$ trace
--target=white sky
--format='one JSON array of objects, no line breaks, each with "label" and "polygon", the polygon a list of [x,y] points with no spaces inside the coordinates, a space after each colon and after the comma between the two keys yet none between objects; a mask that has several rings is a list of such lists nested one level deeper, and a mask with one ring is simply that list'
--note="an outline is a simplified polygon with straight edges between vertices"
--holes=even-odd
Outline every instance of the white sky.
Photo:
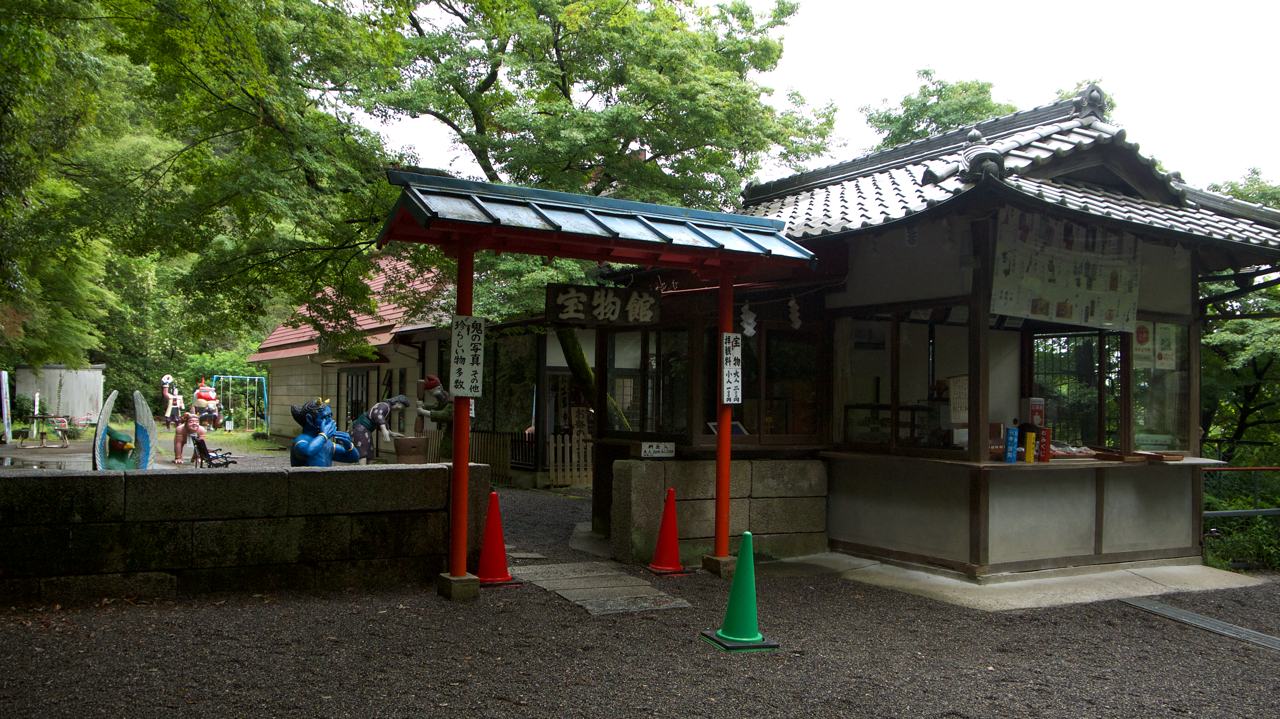
[{"label": "white sky", "polygon": [[[1280,181],[1280,144],[1273,129],[1280,123],[1280,99],[1272,86],[1277,68],[1279,4],[1220,0],[1216,3],[1160,2],[1049,3],[1035,0],[974,2],[801,0],[800,9],[784,31],[784,56],[777,70],[758,79],[780,98],[795,88],[814,106],[833,101],[839,109],[832,156],[810,163],[815,167],[856,157],[877,141],[858,108],[896,102],[919,86],[916,70],[931,67],[942,80],[981,80],[993,83],[993,99],[1026,109],[1054,101],[1056,91],[1093,78],[1118,101],[1113,121],[1127,130],[1129,139],[1195,186],[1242,177],[1249,167],[1259,167],[1267,180]],[[453,146],[448,131],[431,118],[419,118],[380,127],[391,146],[414,149],[422,165],[449,169],[463,176],[479,177],[478,169],[465,151]],[[769,168],[760,180],[790,173],[784,168]],[[751,0],[759,8],[770,6],[769,0]]]}]

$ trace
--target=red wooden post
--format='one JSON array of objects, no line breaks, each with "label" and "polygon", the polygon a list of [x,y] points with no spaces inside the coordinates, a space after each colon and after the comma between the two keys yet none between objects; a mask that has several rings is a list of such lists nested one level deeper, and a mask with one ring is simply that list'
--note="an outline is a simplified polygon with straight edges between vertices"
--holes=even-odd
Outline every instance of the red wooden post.
[{"label": "red wooden post", "polygon": [[733,287],[731,275],[726,271],[721,272],[718,297],[720,347],[716,348],[722,368],[719,373],[720,387],[716,388],[718,395],[718,419],[716,461],[715,523],[714,557],[729,557],[730,483],[732,405],[724,404],[723,379],[723,333],[733,332]]},{"label": "red wooden post", "polygon": [[[467,573],[466,562],[467,550],[470,404],[471,397],[454,397],[452,448],[452,467],[450,487],[450,515],[449,574],[454,577],[464,577]],[[473,310],[474,251],[468,247],[459,247],[457,257],[456,299],[458,315],[471,315]]]}]

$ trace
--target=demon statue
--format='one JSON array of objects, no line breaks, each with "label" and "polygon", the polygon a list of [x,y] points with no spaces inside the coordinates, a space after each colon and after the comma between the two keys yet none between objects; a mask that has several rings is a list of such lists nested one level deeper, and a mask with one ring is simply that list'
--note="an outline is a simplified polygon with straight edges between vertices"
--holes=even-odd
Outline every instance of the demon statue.
[{"label": "demon statue", "polygon": [[399,437],[404,435],[391,432],[386,424],[391,412],[405,408],[411,403],[405,395],[398,395],[378,403],[355,419],[349,428],[350,435],[360,454],[362,464],[366,463],[373,455],[373,432],[379,432],[384,442],[392,443],[393,437]]},{"label": "demon statue", "polygon": [[[420,428],[422,419],[430,419],[442,432],[440,450],[438,456],[441,461],[448,460],[452,458],[452,438],[453,408],[452,399],[447,390],[443,387],[439,378],[434,375],[428,375],[425,380],[418,380],[418,394],[417,411]],[[426,402],[428,394],[433,399],[433,405]]]},{"label": "demon statue", "polygon": [[302,406],[291,406],[292,415],[302,428],[302,432],[295,438],[290,453],[291,466],[330,467],[334,461],[349,463],[359,462],[360,454],[349,434],[338,430],[329,405],[317,400],[308,402]]},{"label": "demon statue", "polygon": [[183,412],[175,431],[174,444],[174,464],[183,464],[183,453],[189,438],[199,437],[204,438],[206,434],[205,428],[200,424],[198,415],[187,412]]},{"label": "demon statue", "polygon": [[219,427],[222,423],[219,400],[216,391],[203,381],[195,392],[193,405],[199,419],[202,424],[206,422],[212,427]]}]

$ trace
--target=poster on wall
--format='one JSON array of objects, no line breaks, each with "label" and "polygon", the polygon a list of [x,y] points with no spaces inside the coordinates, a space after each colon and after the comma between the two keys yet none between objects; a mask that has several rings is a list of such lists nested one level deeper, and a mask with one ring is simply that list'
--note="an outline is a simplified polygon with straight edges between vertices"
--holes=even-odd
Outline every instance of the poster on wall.
[{"label": "poster on wall", "polygon": [[1041,215],[1004,207],[1000,212],[993,277],[991,313],[1103,329],[1133,331],[1136,322],[1139,269],[1136,238],[1130,234],[1103,228],[1083,226]]},{"label": "poster on wall", "polygon": [[483,381],[485,320],[481,318],[454,314],[450,349],[451,361],[449,388],[450,394],[456,397],[468,397],[475,398],[481,396]]},{"label": "poster on wall", "polygon": [[969,408],[968,375],[958,375],[947,378],[950,422],[955,425],[967,425],[969,418]]},{"label": "poster on wall", "polygon": [[1154,367],[1158,370],[1176,370],[1178,362],[1177,353],[1177,326],[1163,323],[1155,323],[1154,354]]},{"label": "poster on wall", "polygon": [[1153,322],[1138,321],[1135,326],[1133,337],[1133,369],[1150,369],[1154,367],[1155,330]]},{"label": "poster on wall", "polygon": [[738,333],[722,333],[722,403],[729,405],[742,404],[742,335]]}]

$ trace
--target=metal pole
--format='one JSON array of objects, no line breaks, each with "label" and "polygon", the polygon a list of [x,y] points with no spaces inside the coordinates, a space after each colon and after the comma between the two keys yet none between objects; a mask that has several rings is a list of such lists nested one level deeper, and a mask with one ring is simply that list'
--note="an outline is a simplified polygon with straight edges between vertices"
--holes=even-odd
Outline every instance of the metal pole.
[{"label": "metal pole", "polygon": [[[466,575],[469,461],[470,397],[454,397],[452,449],[452,467],[450,489],[450,531],[449,574],[454,577],[462,577]],[[458,315],[471,315],[473,307],[474,252],[469,248],[460,247],[458,252],[456,286]]]},{"label": "metal pole", "polygon": [[[715,530],[714,557],[729,557],[730,482],[732,405],[724,404],[722,348],[715,348],[720,360],[721,369],[719,373],[720,385],[716,390],[718,394],[718,419],[716,461]],[[733,286],[730,274],[722,271],[718,294],[719,328],[722,346],[724,333],[733,332]]]}]

